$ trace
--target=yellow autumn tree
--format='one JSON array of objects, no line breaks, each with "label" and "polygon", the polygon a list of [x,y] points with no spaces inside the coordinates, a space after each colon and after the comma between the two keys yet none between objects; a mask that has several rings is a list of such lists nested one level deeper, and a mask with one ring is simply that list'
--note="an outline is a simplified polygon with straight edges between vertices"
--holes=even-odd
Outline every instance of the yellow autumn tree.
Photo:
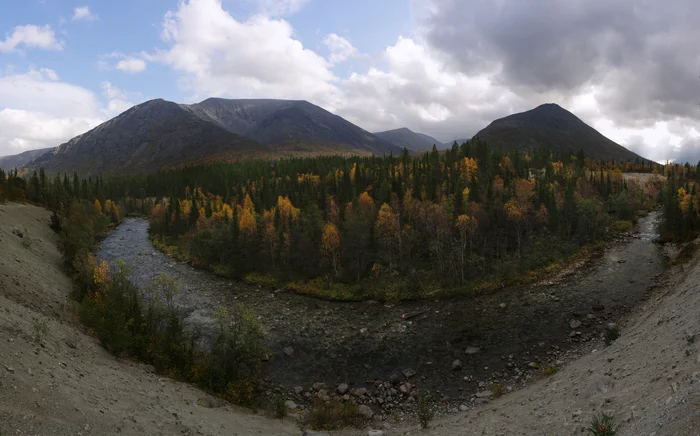
[{"label": "yellow autumn tree", "polygon": [[96,211],[97,216],[101,216],[102,214],[102,206],[99,200],[100,199],[95,199],[94,203],[94,207]]},{"label": "yellow autumn tree", "polygon": [[338,262],[340,247],[340,233],[336,225],[332,222],[325,225],[322,238],[322,251],[331,259],[335,276],[338,277]]}]

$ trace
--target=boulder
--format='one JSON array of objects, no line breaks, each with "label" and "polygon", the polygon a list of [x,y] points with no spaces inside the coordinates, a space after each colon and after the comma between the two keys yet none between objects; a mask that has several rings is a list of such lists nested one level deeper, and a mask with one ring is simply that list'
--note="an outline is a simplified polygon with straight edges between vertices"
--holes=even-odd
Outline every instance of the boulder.
[{"label": "boulder", "polygon": [[374,415],[374,413],[371,408],[365,405],[360,405],[358,408],[357,413],[358,415],[368,419],[371,419]]},{"label": "boulder", "polygon": [[412,369],[408,368],[410,369],[404,369],[402,372],[406,379],[410,379],[412,377],[416,375],[416,371]]},{"label": "boulder", "polygon": [[360,397],[366,394],[367,393],[367,389],[365,388],[354,388],[350,390],[351,395],[352,395],[356,397]]},{"label": "boulder", "polygon": [[571,319],[569,323],[570,327],[570,328],[574,330],[579,328],[582,324],[581,321],[575,319]]},{"label": "boulder", "polygon": [[293,410],[298,408],[297,404],[293,401],[292,400],[288,400],[286,401],[285,402],[285,407],[288,409]]},{"label": "boulder", "polygon": [[348,391],[349,387],[348,384],[344,383],[341,383],[337,388],[337,392],[341,395],[345,395]]},{"label": "boulder", "polygon": [[461,360],[457,359],[452,363],[452,370],[454,371],[458,371],[462,369],[463,367]]}]

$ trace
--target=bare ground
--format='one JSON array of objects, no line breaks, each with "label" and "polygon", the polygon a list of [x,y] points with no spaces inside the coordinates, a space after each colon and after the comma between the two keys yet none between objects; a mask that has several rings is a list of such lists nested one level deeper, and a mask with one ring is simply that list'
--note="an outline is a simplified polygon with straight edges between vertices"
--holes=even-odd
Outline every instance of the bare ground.
[{"label": "bare ground", "polygon": [[[158,376],[147,366],[115,359],[102,349],[95,339],[83,333],[73,318],[68,297],[72,281],[60,270],[60,255],[56,248],[56,237],[48,226],[50,213],[39,207],[15,204],[0,205],[0,432],[3,436],[16,435],[222,435],[298,435],[299,431],[292,420],[276,421],[227,406],[212,408],[201,406],[213,404],[206,394],[186,384]],[[21,238],[12,232],[16,228],[24,234]]]},{"label": "bare ground", "polygon": [[437,436],[470,435],[561,435],[588,434],[585,429],[595,414],[602,412],[614,414],[620,424],[618,436],[700,436],[700,258],[696,257],[684,266],[678,267],[672,272],[670,282],[651,299],[636,310],[622,327],[622,336],[608,348],[601,341],[586,355],[568,365],[555,375],[538,381],[520,390],[468,411],[436,420],[428,431],[419,431],[415,425],[386,430],[386,436],[415,434]]},{"label": "bare ground", "polygon": [[[55,237],[48,227],[48,211],[25,205],[1,205],[0,210],[0,428],[2,435],[174,434],[299,435],[292,421],[275,421],[226,406],[212,409],[196,404],[207,395],[192,387],[154,375],[146,366],[113,359],[71,319],[67,296],[72,283],[59,269],[60,257],[55,247]],[[592,415],[601,411],[613,412],[621,423],[619,436],[700,435],[700,258],[696,258],[674,271],[670,282],[634,311],[622,325],[622,336],[608,348],[601,341],[589,344],[590,351],[552,376],[530,383],[524,388],[483,405],[434,421],[428,431],[419,430],[416,425],[384,425],[384,435],[565,435],[582,434]],[[343,431],[348,435],[367,435],[367,429]],[[12,233],[13,226],[27,231],[22,239]],[[29,236],[32,246],[24,247],[22,241]]]}]

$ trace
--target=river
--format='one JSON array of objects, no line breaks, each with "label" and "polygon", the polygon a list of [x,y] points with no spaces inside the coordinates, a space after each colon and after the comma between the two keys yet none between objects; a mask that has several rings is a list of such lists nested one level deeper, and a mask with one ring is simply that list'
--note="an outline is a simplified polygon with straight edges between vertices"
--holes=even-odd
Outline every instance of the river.
[{"label": "river", "polygon": [[[218,306],[230,306],[239,300],[256,313],[265,329],[272,356],[266,367],[266,376],[277,383],[292,387],[299,385],[307,389],[314,382],[323,381],[333,384],[347,382],[359,387],[373,379],[384,380],[407,369],[417,371],[411,382],[439,391],[453,399],[465,398],[479,389],[478,381],[495,380],[509,385],[520,383],[535,371],[527,365],[534,360],[553,363],[565,352],[600,334],[606,323],[619,318],[647,296],[664,269],[664,257],[660,247],[654,243],[660,214],[654,211],[640,220],[633,233],[621,241],[612,243],[603,255],[558,282],[511,288],[480,297],[404,302],[396,304],[328,302],[287,292],[279,292],[227,279],[174,260],[156,250],[148,239],[148,221],[129,217],[103,241],[97,256],[111,262],[120,259],[128,263],[140,285],[146,284],[150,278],[165,274],[176,279],[181,287],[176,300],[184,312],[188,325],[207,337],[214,332],[213,314]],[[452,364],[458,358],[464,363],[461,370],[453,371]],[[403,315],[423,313],[407,321]],[[286,346],[294,349],[291,355],[283,353]],[[581,325],[572,329],[571,320],[579,321]]]}]

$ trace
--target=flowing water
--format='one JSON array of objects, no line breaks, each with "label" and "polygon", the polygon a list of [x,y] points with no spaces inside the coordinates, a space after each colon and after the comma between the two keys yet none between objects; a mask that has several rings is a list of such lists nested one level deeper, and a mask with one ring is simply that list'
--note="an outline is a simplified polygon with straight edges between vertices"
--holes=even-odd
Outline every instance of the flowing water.
[{"label": "flowing water", "polygon": [[[417,374],[412,381],[441,391],[455,398],[477,390],[477,381],[498,378],[509,380],[527,369],[530,361],[553,361],[563,351],[600,332],[607,321],[616,319],[644,298],[654,286],[664,269],[664,257],[659,246],[654,242],[660,217],[657,211],[640,220],[633,235],[610,245],[605,254],[556,283],[517,287],[478,297],[404,302],[394,305],[330,302],[285,292],[279,292],[227,279],[174,260],[156,250],[148,239],[148,221],[129,217],[104,240],[98,256],[110,262],[120,259],[128,263],[141,286],[154,276],[165,274],[179,281],[180,291],[176,300],[184,312],[188,325],[207,338],[216,330],[212,317],[217,308],[242,302],[257,314],[266,331],[272,358],[266,367],[267,375],[273,381],[291,387],[298,385],[308,388],[315,381],[325,381],[330,383],[351,382],[358,386],[373,379],[385,380],[405,369],[413,369]],[[452,371],[452,363],[457,358],[463,362],[463,370]],[[291,356],[284,353],[285,346],[293,349]]]}]

